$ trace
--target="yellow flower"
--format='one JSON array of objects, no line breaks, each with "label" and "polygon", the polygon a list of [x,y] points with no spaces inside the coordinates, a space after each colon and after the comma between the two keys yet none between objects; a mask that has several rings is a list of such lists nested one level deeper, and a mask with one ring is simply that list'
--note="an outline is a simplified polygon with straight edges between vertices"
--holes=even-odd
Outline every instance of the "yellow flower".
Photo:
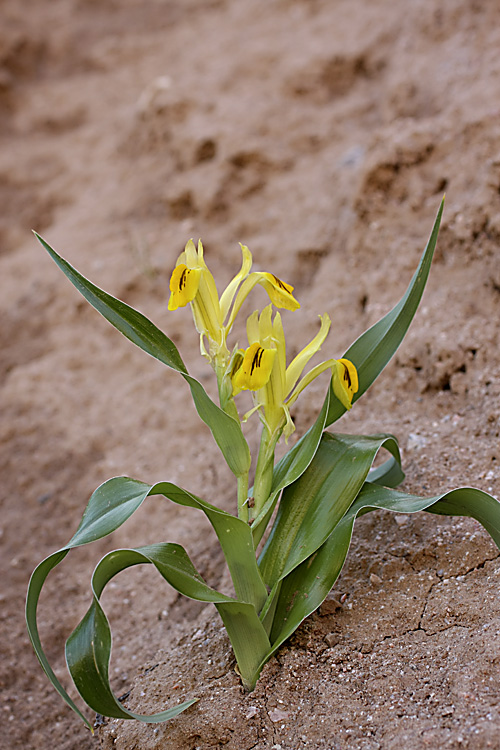
[{"label": "yellow flower", "polygon": [[254,342],[246,351],[243,357],[242,363],[233,378],[234,388],[238,390],[247,390],[256,391],[264,387],[269,379],[273,366],[276,353],[276,349],[264,349],[258,342]]},{"label": "yellow flower", "polygon": [[[219,299],[215,281],[204,260],[201,239],[196,247],[190,239],[178,259],[170,280],[170,297],[167,309],[173,311],[190,303],[196,328],[200,334],[200,343],[201,353],[211,361],[215,360],[216,369],[222,370],[227,366],[230,356],[226,343],[227,336],[244,301],[256,284],[263,286],[275,306],[293,310],[301,306],[293,296],[293,287],[267,272],[250,272],[252,265],[252,257],[248,248],[240,244],[242,252],[242,265],[240,270],[228,285]],[[204,339],[208,340],[208,352],[205,346]]]},{"label": "yellow flower", "polygon": [[327,314],[320,316],[321,324],[320,329],[311,342],[286,367],[286,343],[280,314],[277,311],[272,321],[272,306],[268,305],[260,315],[256,311],[247,319],[247,334],[250,346],[244,353],[240,366],[232,375],[233,395],[245,389],[254,392],[254,408],[243,418],[247,418],[254,410],[259,410],[262,420],[270,435],[275,435],[283,430],[286,440],[295,429],[289,410],[304,388],[325,370],[331,369],[334,393],[347,409],[351,408],[353,395],[358,389],[358,380],[356,368],[351,362],[345,359],[330,359],[314,367],[299,381],[305,367],[314,354],[319,351],[328,334],[331,322]]},{"label": "yellow flower", "polygon": [[335,396],[339,399],[346,409],[350,409],[352,405],[352,400],[359,387],[357,371],[353,363],[343,358],[338,360],[332,370],[332,385]]},{"label": "yellow flower", "polygon": [[172,274],[170,282],[170,288],[171,294],[168,306],[168,310],[174,310],[187,304],[194,299],[198,291],[201,273],[201,269],[198,268],[190,269],[184,264],[177,265]]}]

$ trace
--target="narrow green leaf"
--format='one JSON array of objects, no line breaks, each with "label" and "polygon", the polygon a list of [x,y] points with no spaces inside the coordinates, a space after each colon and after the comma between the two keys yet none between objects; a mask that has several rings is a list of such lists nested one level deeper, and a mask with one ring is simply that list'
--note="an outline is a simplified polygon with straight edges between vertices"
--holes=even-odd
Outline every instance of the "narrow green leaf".
[{"label": "narrow green leaf", "polygon": [[195,496],[168,482],[160,482],[150,487],[148,491],[149,495],[161,494],[179,504],[200,509],[204,512],[212,525],[221,545],[233,582],[237,598],[242,601],[252,603],[259,613],[267,597],[267,590],[263,581],[256,561],[254,544],[250,527],[242,520],[215,507]]},{"label": "narrow green leaf", "polygon": [[115,550],[104,557],[97,566],[92,579],[93,601],[90,608],[67,642],[66,653],[68,667],[79,693],[88,705],[100,713],[118,718],[132,718],[149,723],[163,721],[176,715],[195,701],[188,701],[167,711],[152,715],[140,715],[126,709],[115,698],[109,683],[109,665],[111,653],[111,634],[108,622],[99,600],[106,584],[118,573],[132,566],[140,564],[153,564],[164,579],[180,593],[195,600],[214,603],[220,613],[232,642],[241,674],[247,681],[251,679],[258,665],[270,648],[269,640],[253,606],[233,599],[209,587],[198,573],[184,549],[178,544],[164,543],[133,549]]},{"label": "narrow green leaf", "polygon": [[334,435],[325,432],[312,462],[298,480],[284,490],[276,519],[259,561],[262,576],[268,585],[272,586],[313,553],[323,543],[354,501],[366,478],[371,465],[379,449],[383,446],[399,459],[399,452],[395,438],[388,435],[366,436]]},{"label": "narrow green leaf", "polygon": [[36,237],[65,275],[88,302],[109,322],[128,339],[151,356],[181,374],[188,383],[199,416],[209,427],[232,472],[237,476],[247,473],[250,466],[251,459],[249,449],[238,422],[222,410],[212,401],[200,383],[189,374],[174,343],[144,315],[96,286],[82,275],[64,259],[39,235],[35,233]]},{"label": "narrow green leaf", "polygon": [[[357,369],[359,380],[359,389],[354,397],[353,402],[360,398],[381,372],[395,353],[404,337],[416,312],[426,284],[437,239],[444,205],[444,198],[440,206],[430,237],[418,267],[403,297],[392,310],[357,339],[343,356],[353,362]],[[334,395],[333,391],[326,426],[330,425],[345,413],[346,409]]]},{"label": "narrow green leaf", "polygon": [[69,550],[63,550],[53,554],[37,566],[30,579],[26,601],[26,620],[28,632],[33,648],[43,670],[56,690],[70,708],[78,715],[92,732],[92,726],[71,698],[54,673],[42,647],[37,624],[37,609],[41,590],[49,573],[67,556]]},{"label": "narrow green leaf", "polygon": [[[238,613],[245,610],[250,618],[256,618],[267,597],[267,590],[260,576],[256,560],[251,530],[243,521],[211,505],[171,483],[165,482],[149,485],[127,477],[118,477],[109,480],[96,489],[92,495],[77,531],[67,545],[41,562],[32,575],[28,589],[26,604],[26,619],[28,632],[36,654],[44,671],[55,688],[70,707],[88,724],[83,715],[71,699],[51,668],[43,650],[39,635],[37,621],[37,608],[41,590],[50,571],[64,559],[70,549],[95,541],[109,534],[121,526],[140,506],[149,495],[163,495],[177,504],[202,510],[210,521],[219,539],[225,555],[239,602]],[[93,621],[88,621],[81,629],[94,627]],[[255,617],[248,608],[240,606],[247,603],[254,609]],[[246,655],[242,662],[252,661]]]},{"label": "narrow green leaf", "polygon": [[271,635],[272,648],[273,652],[293,633],[300,623],[322,603],[334,584],[343,566],[348,550],[356,517],[376,509],[383,509],[406,514],[422,511],[453,516],[468,516],[477,519],[491,535],[496,544],[500,549],[500,502],[485,492],[471,488],[460,488],[429,498],[423,498],[368,483],[365,483],[356,500],[319,549],[286,577],[282,584]]},{"label": "narrow green leaf", "polygon": [[393,488],[396,487],[404,481],[405,475],[401,467],[401,463],[400,458],[392,456],[390,458],[378,467],[370,469],[366,480],[371,483]]},{"label": "narrow green leaf", "polygon": [[197,509],[203,511],[213,527],[222,547],[231,574],[237,597],[242,600],[254,604],[259,612],[267,597],[267,590],[261,578],[255,557],[255,551],[251,530],[244,521],[216,507],[170,482],[161,482],[154,485],[149,485],[128,477],[115,477],[105,482],[97,488],[91,497],[78,529],[68,545],[67,549],[92,542],[107,535],[115,530],[129,518],[149,495],[162,495],[180,505]]},{"label": "narrow green leaf", "polygon": [[267,660],[270,649],[270,642],[266,631],[253,606],[242,602],[215,604],[222,619],[235,654],[239,670],[244,686],[249,690],[253,689],[258,676],[261,663]]},{"label": "narrow green leaf", "polygon": [[252,529],[255,547],[258,545],[267,527],[273,512],[279,495],[282,489],[297,480],[307,468],[311,462],[321,441],[330,404],[330,391],[327,392],[322,408],[315,422],[296,444],[286,453],[274,468],[273,475],[273,481],[270,495],[262,511],[255,520]]}]

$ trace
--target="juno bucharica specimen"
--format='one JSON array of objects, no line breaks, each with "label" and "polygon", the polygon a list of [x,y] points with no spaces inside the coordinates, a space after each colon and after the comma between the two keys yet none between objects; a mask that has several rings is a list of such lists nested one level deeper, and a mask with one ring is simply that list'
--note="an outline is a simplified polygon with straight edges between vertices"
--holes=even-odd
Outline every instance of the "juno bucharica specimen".
[{"label": "juno bucharica specimen", "polygon": [[[44,671],[65,701],[91,726],[54,674],[43,650],[37,627],[37,604],[46,576],[75,548],[106,536],[121,526],[150,495],[161,495],[175,503],[205,513],[223,550],[234,587],[234,596],[227,596],[208,586],[183,548],[175,543],[158,543],[134,549],[113,550],[98,563],[92,578],[92,600],[88,611],[66,642],[66,662],[77,689],[87,706],[106,716],[152,722],[168,720],[195,703],[196,697],[147,717],[130,711],[114,697],[109,680],[111,632],[99,599],[105,586],[118,572],[138,564],[152,564],[170,585],[187,597],[215,604],[230,638],[243,685],[252,690],[264,664],[329,593],[345,561],[356,516],[380,508],[407,514],[423,510],[433,513],[473,517],[480,521],[500,548],[500,503],[488,494],[473,488],[455,489],[426,499],[393,489],[404,479],[396,437],[385,433],[365,436],[332,433],[326,430],[364,394],[397,350],[414,316],[426,284],[443,209],[441,204],[428,244],[405,294],[390,312],[359,337],[339,359],[330,357],[307,371],[309,361],[325,343],[331,323],[327,313],[321,315],[318,334],[289,362],[280,309],[295,311],[300,308],[291,285],[268,272],[253,272],[249,248],[241,244],[242,267],[219,297],[215,280],[204,259],[202,243],[188,242],[171,275],[169,311],[190,305],[200,340],[200,350],[213,369],[218,388],[218,404],[211,399],[199,381],[190,375],[174,343],[144,315],[91,284],[37,235],[38,239],[79,292],[118,330],[140,348],[180,374],[188,384],[199,416],[209,427],[225,461],[235,476],[235,514],[230,514],[168,481],[152,485],[127,477],[114,477],[95,489],[76,532],[68,544],[41,562],[31,577],[25,609],[29,635]],[[277,463],[274,450],[281,437],[287,440],[295,429],[289,408],[315,378],[326,370],[332,374],[321,412],[306,432]],[[270,302],[263,310],[253,312],[246,321],[247,347],[229,343],[235,318],[256,285],[264,287]],[[261,439],[252,475],[250,450],[241,425],[249,418],[261,419]],[[242,391],[250,391],[254,407],[240,415]],[[392,455],[379,467],[371,466],[381,447]]]}]

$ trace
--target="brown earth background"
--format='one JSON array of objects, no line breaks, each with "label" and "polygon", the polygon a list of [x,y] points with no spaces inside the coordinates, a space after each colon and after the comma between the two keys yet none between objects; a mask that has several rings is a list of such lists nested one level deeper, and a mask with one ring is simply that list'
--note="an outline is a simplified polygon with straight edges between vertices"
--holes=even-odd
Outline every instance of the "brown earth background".
[{"label": "brown earth background", "polygon": [[[240,267],[238,240],[249,245],[257,265],[295,285],[302,311],[284,315],[290,358],[316,333],[319,314],[328,311],[334,324],[322,354],[335,357],[400,298],[425,245],[444,190],[448,194],[438,250],[421,308],[401,349],[372,389],[339,424],[340,432],[394,432],[403,447],[407,490],[423,495],[470,484],[499,496],[500,345],[500,4],[495,0],[100,0],[3,1],[0,10],[0,395],[1,487],[0,548],[2,565],[0,678],[3,748],[43,750],[229,748],[238,750],[500,748],[500,557],[488,534],[473,520],[374,513],[358,521],[348,562],[329,598],[267,665],[255,691],[246,696],[239,683],[231,651],[215,611],[178,597],[149,570],[134,570],[115,579],[103,599],[114,630],[113,687],[119,695],[131,690],[126,706],[149,713],[196,695],[200,702],[172,722],[158,726],[106,721],[93,738],[50,688],[29,645],[23,622],[24,596],[30,572],[40,560],[70,539],[93,489],[110,476],[125,474],[151,482],[166,478],[232,511],[235,489],[206,428],[200,424],[183,381],[122,338],[82,300],[29,233],[34,228],[93,281],[148,315],[175,340],[192,373],[213,393],[210,370],[201,358],[189,310],[166,312],[169,274],[187,239],[203,237],[208,263],[222,286]],[[109,549],[161,541],[181,542],[211,586],[228,586],[221,556],[200,515],[153,497],[113,538],[71,554],[49,581],[41,603],[40,624],[47,653],[67,685],[62,644],[88,606],[92,565]],[[294,410],[298,436],[312,423],[327,384],[316,380]],[[256,420],[247,430],[251,446],[257,446]],[[264,292],[254,293],[252,306],[266,305]]]}]

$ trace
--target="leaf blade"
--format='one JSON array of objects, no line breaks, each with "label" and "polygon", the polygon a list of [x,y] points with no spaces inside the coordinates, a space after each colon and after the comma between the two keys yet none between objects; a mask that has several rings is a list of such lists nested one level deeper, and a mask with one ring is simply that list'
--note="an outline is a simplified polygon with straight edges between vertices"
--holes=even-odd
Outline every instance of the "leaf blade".
[{"label": "leaf blade", "polygon": [[[356,340],[342,356],[353,362],[358,372],[359,388],[353,399],[353,403],[358,400],[378,376],[393,356],[403,339],[416,312],[426,284],[437,240],[444,204],[444,197],[438,211],[429,240],[423,253],[419,264],[404,295],[394,308]],[[334,395],[332,387],[332,397],[326,426],[330,425],[343,415],[346,409]]]},{"label": "leaf blade", "polygon": [[371,465],[379,449],[384,446],[399,459],[399,452],[396,439],[389,435],[369,436],[335,435],[324,433],[321,443],[311,463],[299,479],[284,490],[276,518],[259,560],[259,566],[264,580],[271,587],[320,547],[354,501],[366,478]]},{"label": "leaf blade", "polygon": [[303,620],[319,606],[333,586],[341,570],[348,552],[355,520],[360,515],[378,508],[402,513],[414,513],[422,511],[447,515],[468,516],[477,519],[492,537],[500,550],[500,502],[484,491],[466,487],[453,490],[428,498],[423,498],[366,482],[356,500],[323,545],[311,558],[305,561],[283,581],[271,633],[272,653],[276,650],[294,631]]},{"label": "leaf blade", "polygon": [[280,492],[286,487],[298,479],[307,468],[313,459],[323,434],[330,402],[330,394],[328,390],[321,410],[315,422],[296,444],[286,453],[274,468],[272,486],[269,498],[262,511],[256,519],[252,527],[255,547],[259,543],[272,515]]},{"label": "leaf blade", "polygon": [[67,261],[58,254],[42,237],[35,232],[35,236],[57,265],[73,285],[94,308],[123,335],[148,354],[172,369],[180,373],[189,385],[195,406],[200,417],[210,429],[232,472],[237,476],[245,474],[250,466],[250,452],[239,423],[215,404],[210,398],[199,381],[189,374],[183,361],[174,343],[143,314],[99,288],[83,276]]},{"label": "leaf blade", "polygon": [[40,593],[48,575],[66,556],[71,549],[100,539],[116,530],[137,510],[149,495],[161,494],[175,503],[201,510],[211,523],[224,549],[235,588],[243,604],[256,608],[255,617],[267,598],[267,591],[258,570],[250,527],[241,520],[211,505],[171,483],[164,482],[151,485],[126,477],[115,477],[100,485],[92,494],[78,529],[66,546],[49,556],[38,565],[31,577],[26,600],[26,622],[29,636],[38,659],[50,682],[70,708],[76,712],[90,728],[90,725],[54,673],[43,650],[38,629],[37,612]]},{"label": "leaf blade", "polygon": [[66,647],[66,657],[69,670],[80,695],[89,706],[100,713],[117,718],[137,719],[146,723],[156,723],[174,717],[194,703],[196,698],[157,714],[145,715],[128,710],[114,697],[109,680],[109,666],[111,655],[111,633],[107,619],[99,600],[106,585],[114,576],[132,566],[140,564],[153,564],[162,577],[181,594],[195,600],[214,603],[220,613],[231,640],[242,675],[250,679],[263,656],[270,648],[269,640],[253,606],[233,599],[209,587],[198,573],[184,549],[179,544],[163,543],[134,549],[119,549],[107,554],[97,565],[92,578],[92,604],[82,620],[68,639]]}]

